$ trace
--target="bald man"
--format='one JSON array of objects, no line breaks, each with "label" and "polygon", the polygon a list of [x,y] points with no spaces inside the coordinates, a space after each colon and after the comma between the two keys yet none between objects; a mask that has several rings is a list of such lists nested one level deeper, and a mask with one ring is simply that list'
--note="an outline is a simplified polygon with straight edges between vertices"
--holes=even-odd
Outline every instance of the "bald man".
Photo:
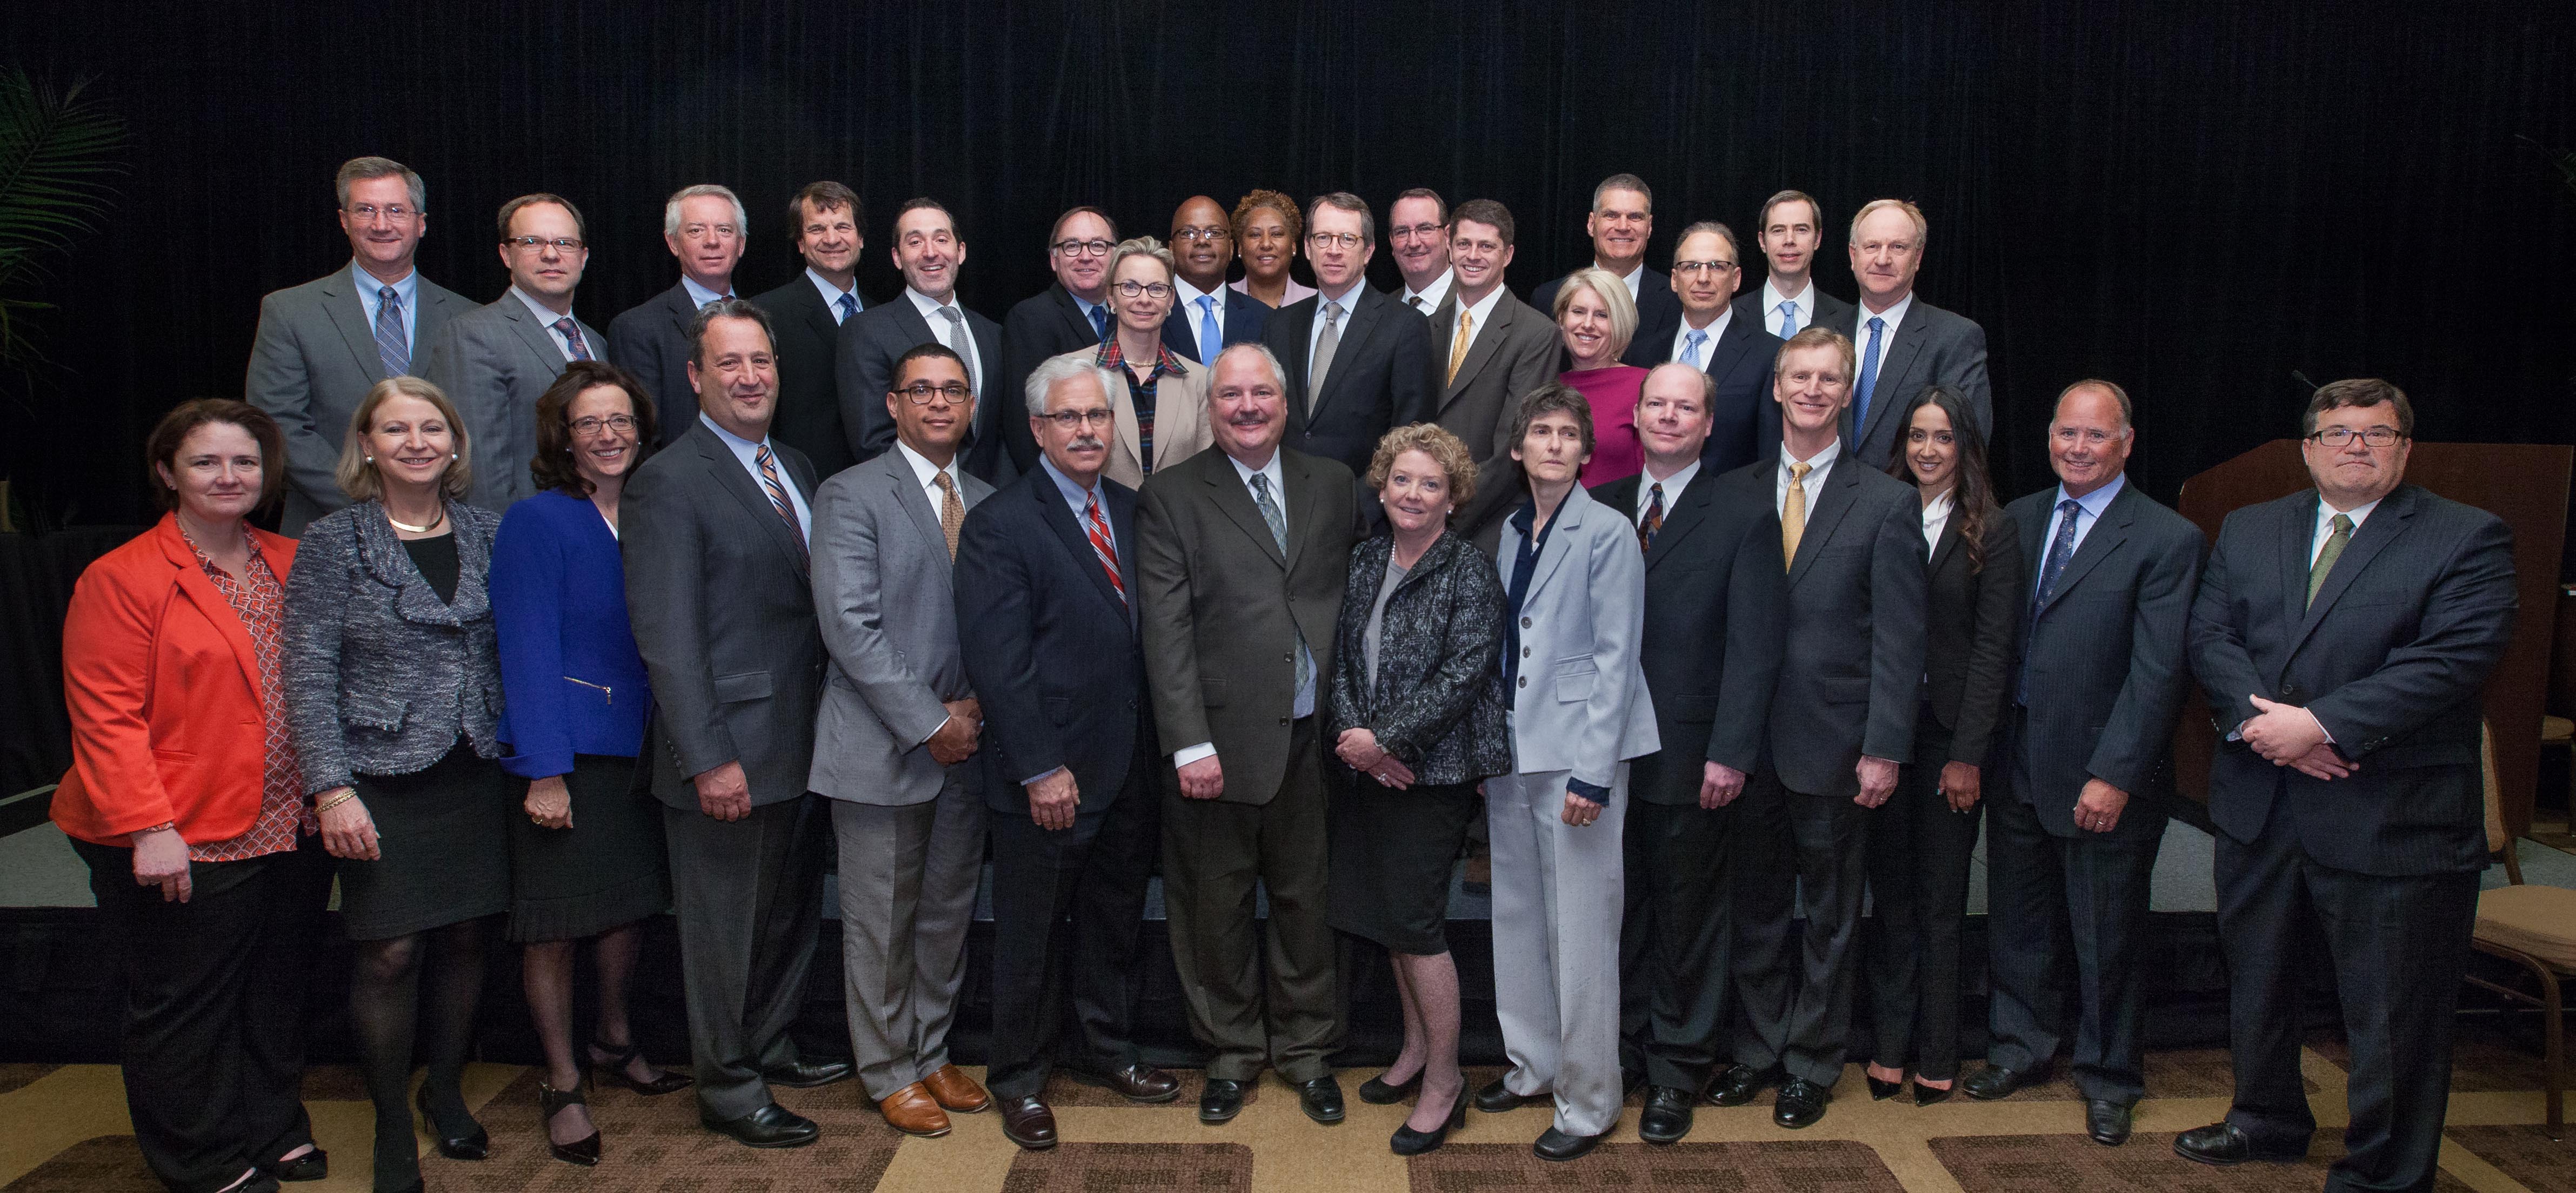
[{"label": "bald man", "polygon": [[1163,327],[1163,342],[1178,354],[1208,366],[1225,345],[1260,342],[1270,307],[1226,285],[1226,276],[1235,252],[1227,210],[1207,195],[1195,195],[1180,203],[1172,218],[1169,244],[1177,262],[1174,301]]}]

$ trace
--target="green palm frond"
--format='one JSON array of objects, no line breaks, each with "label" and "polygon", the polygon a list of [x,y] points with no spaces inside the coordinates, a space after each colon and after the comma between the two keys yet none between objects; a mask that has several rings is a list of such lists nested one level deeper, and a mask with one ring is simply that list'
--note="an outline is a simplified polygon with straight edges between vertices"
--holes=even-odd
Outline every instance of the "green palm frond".
[{"label": "green palm frond", "polygon": [[124,121],[102,102],[83,95],[85,80],[60,89],[39,81],[18,67],[0,67],[0,361],[24,362],[33,352],[22,317],[49,304],[10,291],[42,279],[41,256],[70,249],[77,236],[93,231],[115,196],[109,181],[126,169],[119,156],[126,139]]}]

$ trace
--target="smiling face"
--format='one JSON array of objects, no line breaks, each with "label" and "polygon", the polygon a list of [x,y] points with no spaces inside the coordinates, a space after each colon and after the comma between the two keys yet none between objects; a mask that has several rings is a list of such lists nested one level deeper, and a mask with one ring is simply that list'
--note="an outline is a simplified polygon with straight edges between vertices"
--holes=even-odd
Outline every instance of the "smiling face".
[{"label": "smiling face", "polygon": [[1707,401],[1705,376],[1687,364],[1669,363],[1652,369],[1642,386],[1634,417],[1649,462],[1668,469],[1679,467],[1699,455],[1713,429],[1713,415]]},{"label": "smiling face", "polygon": [[1934,403],[1926,402],[1915,409],[1907,429],[1905,460],[1916,483],[1929,494],[1948,490],[1956,482],[1959,454],[1954,427],[1946,410]]},{"label": "smiling face", "polygon": [[1913,220],[1903,209],[1891,206],[1873,211],[1856,225],[1848,250],[1851,266],[1865,301],[1875,310],[1883,310],[1905,297],[1911,290],[1922,260],[1923,240]]},{"label": "smiling face", "polygon": [[774,413],[778,379],[773,346],[760,324],[751,318],[721,317],[710,321],[697,353],[689,363],[689,378],[697,393],[701,409],[720,426],[740,438],[756,442],[765,436]]},{"label": "smiling face", "polygon": [[405,179],[398,174],[352,182],[348,200],[338,211],[338,221],[356,257],[376,276],[398,278],[411,269],[417,247],[426,229],[426,215],[414,207]]},{"label": "smiling face", "polygon": [[1467,306],[1480,301],[1504,281],[1507,268],[1514,256],[1515,246],[1505,244],[1496,226],[1468,219],[1454,221],[1451,233],[1449,256],[1455,270],[1460,306]]},{"label": "smiling face", "polygon": [[846,203],[824,210],[816,210],[811,200],[800,200],[797,205],[801,217],[796,240],[796,249],[811,268],[829,277],[844,277],[854,271],[859,254],[864,249],[864,237],[856,225],[851,207]]},{"label": "smiling face", "polygon": [[948,214],[935,208],[919,208],[902,213],[895,227],[894,262],[912,289],[936,302],[945,303],[955,287],[957,270],[966,258],[966,246],[956,235]]},{"label": "smiling face", "polygon": [[1248,279],[1260,282],[1269,282],[1285,276],[1297,250],[1281,212],[1265,206],[1253,210],[1245,216],[1241,247]]},{"label": "smiling face", "polygon": [[1775,278],[1802,278],[1806,276],[1821,241],[1820,217],[1813,204],[1803,200],[1787,200],[1773,205],[1757,235],[1758,244],[1767,259],[1770,274]]},{"label": "smiling face", "polygon": [[1624,278],[1639,266],[1651,235],[1652,221],[1648,197],[1634,190],[1612,189],[1601,192],[1594,210],[1587,216],[1586,231],[1592,242],[1596,264]]},{"label": "smiling face", "polygon": [[[2323,412],[2316,418],[2315,431],[2321,433],[2339,429],[2354,436],[2344,447],[2328,447],[2311,438],[2302,441],[2302,456],[2323,498],[2338,510],[2348,510],[2384,497],[2402,482],[2412,440],[2403,437],[2393,403],[2384,402],[2371,406],[2339,406]],[[2376,428],[2401,437],[2386,447],[2370,447],[2362,436]]]},{"label": "smiling face", "polygon": [[[564,409],[570,436],[570,448],[577,473],[590,482],[595,489],[626,474],[633,466],[639,453],[639,430],[634,423],[635,408],[631,396],[618,386],[602,384],[584,388]],[[628,423],[622,430],[610,424],[620,417]]]},{"label": "smiling face", "polygon": [[1047,391],[1047,416],[1031,416],[1031,430],[1045,458],[1080,487],[1090,488],[1108,459],[1108,441],[1113,425],[1113,412],[1096,371],[1087,371],[1055,381]]},{"label": "smiling face", "polygon": [[907,362],[886,399],[899,439],[922,456],[944,466],[964,440],[972,423],[974,401],[962,361],[936,356],[922,356]]},{"label": "smiling face", "polygon": [[1591,287],[1574,287],[1558,322],[1561,342],[1571,357],[1576,370],[1598,368],[1614,363],[1618,350],[1614,343],[1614,327],[1610,307]]},{"label": "smiling face", "polygon": [[1556,488],[1574,484],[1590,454],[1584,447],[1582,427],[1573,414],[1561,411],[1549,411],[1533,419],[1510,454],[1519,463],[1533,488]]},{"label": "smiling face", "polygon": [[2082,386],[2061,396],[2050,429],[2050,461],[2069,496],[2079,498],[2101,488],[2120,475],[2134,443],[2134,433],[2123,417],[2117,397],[2096,387]]},{"label": "smiling face", "polygon": [[1109,280],[1110,255],[1114,247],[1114,233],[1105,219],[1091,212],[1079,212],[1060,221],[1049,247],[1049,266],[1055,277],[1066,289],[1088,301],[1096,303],[1103,301]]},{"label": "smiling face", "polygon": [[730,293],[732,272],[743,253],[746,239],[732,203],[719,196],[701,195],[683,199],[679,205],[679,231],[665,236],[666,244],[690,279],[719,294]]},{"label": "smiling face", "polygon": [[[1328,295],[1345,293],[1359,281],[1374,252],[1374,241],[1368,238],[1365,215],[1326,204],[1318,204],[1311,219],[1307,250],[1318,280],[1319,289]],[[1318,238],[1331,238],[1329,243],[1317,243]]]},{"label": "smiling face", "polygon": [[200,525],[216,525],[236,521],[248,515],[259,504],[264,482],[264,461],[259,443],[249,430],[230,422],[206,422],[188,433],[171,459],[155,466],[160,480],[177,494],[181,510]]},{"label": "smiling face", "polygon": [[377,406],[363,443],[382,481],[389,487],[428,488],[435,486],[454,459],[454,431],[433,403],[407,394],[394,393]]},{"label": "smiling face", "polygon": [[[498,250],[516,288],[534,298],[559,304],[568,302],[581,281],[587,260],[588,246],[570,250],[559,248],[554,241],[580,241],[580,225],[569,210],[556,203],[541,202],[524,205],[511,214],[508,240]],[[512,242],[532,235],[544,242],[531,249]]]},{"label": "smiling face", "polygon": [[1213,294],[1223,285],[1236,248],[1224,209],[1207,196],[1194,196],[1180,205],[1173,218],[1169,236],[1181,277],[1202,292]]},{"label": "smiling face", "polygon": [[1419,450],[1408,450],[1398,454],[1390,467],[1386,484],[1378,493],[1391,526],[1400,534],[1416,533],[1443,525],[1452,509],[1449,479],[1445,470],[1431,454]]},{"label": "smiling face", "polygon": [[1442,224],[1439,204],[1433,199],[1418,196],[1398,200],[1389,210],[1391,245],[1400,274],[1409,289],[1419,290],[1437,280],[1451,265],[1447,228]]},{"label": "smiling face", "polygon": [[1265,466],[1285,434],[1285,395],[1269,363],[1256,351],[1234,348],[1221,354],[1213,370],[1209,406],[1216,445],[1230,456],[1252,467]]},{"label": "smiling face", "polygon": [[1835,436],[1838,417],[1849,396],[1851,382],[1840,351],[1832,345],[1814,345],[1800,348],[1783,348],[1775,375],[1774,397],[1781,407],[1785,429],[1808,437]]},{"label": "smiling face", "polygon": [[[1172,307],[1171,274],[1159,259],[1147,253],[1131,253],[1118,264],[1109,300],[1122,328],[1144,335],[1158,336],[1164,319]],[[1137,292],[1131,296],[1126,291],[1132,286]],[[1162,291],[1159,295],[1153,292],[1157,287]]]}]

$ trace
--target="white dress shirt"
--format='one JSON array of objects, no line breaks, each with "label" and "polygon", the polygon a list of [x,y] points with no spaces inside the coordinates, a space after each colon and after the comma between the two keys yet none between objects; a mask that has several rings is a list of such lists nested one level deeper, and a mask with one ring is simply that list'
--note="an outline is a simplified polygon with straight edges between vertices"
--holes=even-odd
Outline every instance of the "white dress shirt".
[{"label": "white dress shirt", "polygon": [[[1188,329],[1191,342],[1195,344],[1201,337],[1199,333],[1203,317],[1214,320],[1221,349],[1227,318],[1225,297],[1222,291],[1215,293],[1205,292],[1176,276],[1173,281],[1176,305],[1175,309]],[[1194,357],[1200,364],[1211,364],[1216,351],[1208,345],[1199,345],[1204,355]],[[1203,308],[1200,299],[1208,299]]]},{"label": "white dress shirt", "polygon": [[1673,339],[1669,360],[1676,362],[1684,360],[1690,335],[1696,330],[1704,332],[1706,337],[1701,344],[1699,367],[1705,372],[1712,359],[1718,342],[1723,336],[1731,320],[1731,304],[1719,306],[1715,317],[1705,329],[1694,329],[1689,325],[1687,312]]},{"label": "white dress shirt", "polygon": [[684,273],[681,279],[682,285],[693,303],[701,310],[709,304],[725,298],[727,294],[711,290],[695,281]]},{"label": "white dress shirt", "polygon": [[[1275,449],[1268,461],[1259,469],[1248,468],[1240,460],[1228,457],[1249,496],[1252,487],[1251,478],[1257,474],[1265,478],[1272,500],[1278,503],[1283,519],[1293,536],[1295,525],[1293,515],[1285,499],[1284,478],[1279,454]],[[1292,716],[1304,718],[1317,710],[1318,687],[1322,679],[1313,664],[1311,653],[1301,642],[1300,653],[1308,657],[1308,682],[1297,690],[1293,701]],[[1176,768],[1217,754],[1213,742],[1203,742],[1177,750],[1171,755]]]},{"label": "white dress shirt", "polygon": [[1629,291],[1633,302],[1642,301],[1642,284],[1647,269],[1641,256],[1639,265],[1621,278]]},{"label": "white dress shirt", "polygon": [[936,483],[937,476],[945,475],[956,492],[962,507],[963,491],[962,480],[957,468],[957,461],[953,456],[949,465],[942,467],[932,463],[898,438],[895,445],[916,476],[919,485],[926,495],[931,509],[935,516],[943,504],[943,495]]},{"label": "white dress shirt", "polygon": [[837,325],[845,320],[839,300],[846,295],[852,300],[850,314],[865,309],[864,299],[857,295],[854,284],[850,289],[845,290],[836,286],[809,266],[804,275],[817,288],[827,308]]},{"label": "white dress shirt", "polygon": [[1444,271],[1427,286],[1418,292],[1408,288],[1402,297],[1404,303],[1427,318],[1435,312],[1453,285],[1455,276],[1454,269]]},{"label": "white dress shirt", "polygon": [[[1822,483],[1839,458],[1841,444],[1838,439],[1804,462],[1811,466],[1803,484],[1806,494],[1802,527],[1811,520],[1817,504],[1816,497]],[[1787,498],[1793,481],[1789,465],[1793,462],[1784,446],[1775,474],[1775,513],[1784,517]]]},{"label": "white dress shirt", "polygon": [[2057,489],[2041,542],[2040,564],[2031,581],[2031,592],[2036,595],[2040,581],[2045,578],[2047,556],[2065,518],[2072,515],[2075,520],[2074,538],[2069,553],[2070,561],[2103,512],[2125,485],[2125,472],[2101,487],[2076,500],[2079,508],[2071,515],[2056,512],[2058,506],[2070,498],[2062,483]]},{"label": "white dress shirt", "polygon": [[1953,510],[1955,488],[1936,497],[1922,508],[1922,525],[1928,552],[1935,550]]},{"label": "white dress shirt", "polygon": [[[948,302],[942,304],[908,286],[904,292],[933,332],[938,342],[967,359],[972,367],[970,376],[980,381],[989,377],[988,364],[981,359],[971,327],[962,321],[953,324],[940,312],[943,307],[955,307],[963,315],[963,308],[956,304],[952,293]],[[951,342],[952,336],[963,343]]]},{"label": "white dress shirt", "polygon": [[[772,444],[767,436],[757,442],[746,440],[727,430],[701,410],[699,420],[712,430],[731,450],[765,500],[767,495],[757,458],[758,449]],[[778,478],[789,499],[798,521],[800,532],[810,544],[811,536],[811,510],[784,459],[777,455],[773,445],[772,450]]]},{"label": "white dress shirt", "polygon": [[1341,308],[1336,324],[1343,339],[1348,339],[1350,322],[1358,301],[1365,287],[1365,277],[1361,276],[1337,297],[1319,290],[1316,294],[1318,305],[1310,327],[1309,341],[1306,351],[1310,371],[1315,349],[1326,323],[1327,308],[1336,304]]},{"label": "white dress shirt", "polygon": [[1797,295],[1792,296],[1781,293],[1770,279],[1766,279],[1762,289],[1762,325],[1764,330],[1776,336],[1780,331],[1780,305],[1785,302],[1792,304],[1794,322],[1790,333],[1805,330],[1814,320],[1816,312],[1815,298],[1816,292],[1812,282]]},{"label": "white dress shirt", "polygon": [[[549,338],[567,363],[577,359],[571,348],[568,336],[554,326],[558,321],[572,316],[550,310],[514,285],[507,291],[516,297],[527,307],[549,334]],[[585,335],[583,345],[590,358],[595,360],[600,358],[600,346],[590,343]],[[574,334],[579,334],[579,322],[575,319]]]},{"label": "white dress shirt", "polygon": [[[1459,313],[1468,317],[1466,344],[1458,351],[1459,359],[1463,361],[1466,352],[1471,351],[1476,341],[1485,331],[1494,311],[1506,290],[1506,286],[1496,285],[1484,298],[1459,309]],[[1435,359],[1445,376],[1453,345],[1449,343],[1434,344]],[[1452,339],[1456,334],[1453,326]]]},{"label": "white dress shirt", "polygon": [[1701,461],[1695,458],[1667,478],[1657,479],[1649,470],[1641,473],[1635,508],[1632,512],[1632,521],[1642,528],[1646,514],[1653,504],[1653,489],[1660,484],[1663,491],[1663,506],[1668,519],[1677,500],[1693,481],[1701,466]]},{"label": "white dress shirt", "polygon": [[2321,498],[2312,532],[2309,563],[2312,570],[2331,532],[2331,520],[2339,513],[2349,518],[2353,526],[2353,534],[2357,536],[2362,525],[2370,514],[2384,498],[2374,500],[2349,510],[2338,511]]},{"label": "white dress shirt", "polygon": [[409,348],[409,356],[417,368],[422,353],[416,334],[417,297],[420,276],[416,268],[410,271],[399,281],[386,283],[368,272],[353,258],[350,268],[354,287],[361,302],[365,325],[372,334],[382,300],[379,290],[389,285],[393,288],[399,301],[405,341]]}]

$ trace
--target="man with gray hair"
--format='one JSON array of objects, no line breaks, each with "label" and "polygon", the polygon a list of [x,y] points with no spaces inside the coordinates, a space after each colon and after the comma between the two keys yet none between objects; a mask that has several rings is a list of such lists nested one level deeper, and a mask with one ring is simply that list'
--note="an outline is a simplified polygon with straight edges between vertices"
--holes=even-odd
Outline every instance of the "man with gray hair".
[{"label": "man with gray hair", "polygon": [[[726,186],[702,183],[681,188],[666,201],[662,233],[667,248],[680,264],[682,275],[677,285],[618,315],[610,324],[611,360],[634,375],[662,410],[687,410],[697,402],[686,372],[693,346],[687,332],[699,311],[715,302],[736,297],[732,274],[745,249],[748,219],[740,199]],[[670,417],[661,430],[667,442],[687,431],[687,421]]]},{"label": "man with gray hair", "polygon": [[1886,468],[1907,432],[1899,424],[1902,410],[1929,385],[1953,388],[1965,398],[1973,432],[1984,440],[1994,427],[1984,330],[1974,321],[1917,299],[1913,290],[1924,256],[1929,224],[1918,206],[1900,199],[1878,199],[1864,205],[1853,218],[1848,248],[1851,269],[1859,285],[1860,304],[1829,321],[1818,321],[1852,340],[1858,362],[1843,432],[1860,463],[1871,468]]},{"label": "man with gray hair", "polygon": [[282,533],[296,537],[308,523],[349,503],[333,478],[344,434],[357,405],[372,386],[390,376],[416,373],[425,346],[448,319],[474,309],[470,301],[422,277],[415,267],[415,253],[426,228],[424,184],[418,174],[388,158],[368,156],[344,162],[335,178],[337,220],[353,251],[351,264],[313,281],[265,295],[245,381],[245,399],[273,417],[284,435],[287,469]]}]

